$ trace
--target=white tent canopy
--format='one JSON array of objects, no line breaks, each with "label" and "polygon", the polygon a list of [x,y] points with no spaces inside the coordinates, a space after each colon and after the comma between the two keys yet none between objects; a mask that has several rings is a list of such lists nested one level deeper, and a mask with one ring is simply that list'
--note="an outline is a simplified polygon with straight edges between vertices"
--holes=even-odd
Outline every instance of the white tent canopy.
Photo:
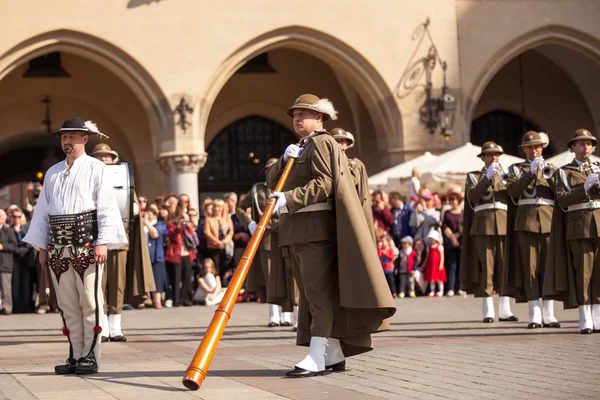
[{"label": "white tent canopy", "polygon": [[[432,190],[436,191],[446,189],[455,183],[464,186],[467,173],[476,170],[481,170],[484,165],[482,161],[478,156],[481,151],[481,147],[468,142],[463,145],[440,155],[436,158],[419,166],[422,174],[421,181],[422,186],[426,186]],[[515,163],[524,161],[523,159],[509,155],[504,154],[500,157],[499,161],[505,171],[508,171],[508,167]],[[398,187],[398,185],[407,186],[408,182],[390,177],[388,183],[387,187]]]},{"label": "white tent canopy", "polygon": [[439,157],[428,152],[425,153],[404,163],[400,164],[378,173],[368,178],[368,183],[370,187],[375,188],[386,186],[389,178],[404,178],[411,177],[413,168],[417,166],[423,165]]},{"label": "white tent canopy", "polygon": [[[566,151],[551,157],[546,160],[547,163],[553,164],[557,167],[561,167],[572,162],[574,158],[574,154],[568,150]],[[592,162],[600,162],[600,157],[592,155],[590,158]]]}]

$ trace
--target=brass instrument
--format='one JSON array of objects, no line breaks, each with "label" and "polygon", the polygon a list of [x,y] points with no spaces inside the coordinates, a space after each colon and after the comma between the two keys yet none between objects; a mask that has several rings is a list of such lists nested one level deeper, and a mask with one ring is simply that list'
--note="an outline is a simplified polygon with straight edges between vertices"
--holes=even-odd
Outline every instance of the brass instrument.
[{"label": "brass instrument", "polygon": [[509,177],[508,173],[505,172],[501,164],[499,163],[497,163],[497,164],[499,168],[499,172],[498,173],[502,180],[502,182],[505,186],[506,185]]},{"label": "brass instrument", "polygon": [[[593,162],[593,164],[590,160],[590,158],[587,158],[586,161],[586,165],[591,172],[599,174],[600,172],[600,164],[597,162]],[[596,183],[596,187],[600,190],[600,181]]]},{"label": "brass instrument", "polygon": [[542,170],[542,176],[546,179],[550,179],[553,175],[556,169],[554,166],[550,165],[546,165]]}]

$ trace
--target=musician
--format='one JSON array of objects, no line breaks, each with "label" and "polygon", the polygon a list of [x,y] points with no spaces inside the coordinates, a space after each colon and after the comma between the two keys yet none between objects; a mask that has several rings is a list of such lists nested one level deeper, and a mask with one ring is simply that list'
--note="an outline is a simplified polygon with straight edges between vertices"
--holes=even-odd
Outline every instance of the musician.
[{"label": "musician", "polygon": [[529,306],[529,321],[528,328],[532,329],[544,327],[559,328],[560,324],[554,316],[554,300],[543,300],[541,309],[539,301],[542,296],[543,281],[549,242],[554,202],[554,185],[552,175],[556,167],[545,162],[541,152],[550,144],[547,134],[530,131],[523,136],[521,147],[526,156],[526,162],[514,164],[509,168],[508,193],[517,205],[515,213],[509,211],[509,226],[515,225],[508,233],[507,254],[508,267],[514,270],[517,275],[515,286],[522,287]]},{"label": "musician", "polygon": [[[252,267],[249,272],[246,289],[249,293],[253,293],[264,302],[268,302],[269,312],[269,318],[268,327],[283,326],[292,326],[292,312],[297,315],[298,300],[297,289],[290,271],[285,271],[285,266],[278,260],[273,258],[274,253],[279,255],[279,251],[272,252],[273,247],[277,247],[278,237],[277,233],[278,215],[273,215],[270,220],[262,239],[257,256],[258,265]],[[272,192],[267,186],[265,181],[254,184],[250,191],[237,205],[236,214],[244,226],[254,235],[258,222],[261,218],[269,200],[269,196]],[[277,158],[270,158],[265,164],[263,170],[264,174],[268,168],[277,162]],[[283,274],[281,282],[270,280],[272,274]],[[245,210],[251,207],[251,215],[247,214]],[[297,327],[297,317],[293,324]],[[279,269],[274,272],[274,268]],[[285,275],[289,275],[286,280]]]},{"label": "musician", "polygon": [[600,245],[600,199],[599,180],[600,166],[589,161],[598,141],[588,129],[579,129],[574,134],[568,144],[575,157],[571,163],[562,167],[555,173],[556,195],[560,208],[555,206],[550,245],[552,255],[548,261],[545,277],[544,294],[561,295],[565,308],[579,307],[579,331],[583,334],[600,333],[600,258],[597,253]]},{"label": "musician", "polygon": [[[352,158],[354,159],[347,158],[349,168],[355,182],[356,190],[362,205],[366,204],[369,200],[368,183],[368,177],[365,165],[357,158]],[[334,128],[331,132],[332,136],[339,144],[345,156],[346,155],[346,151],[354,146],[355,140],[353,134],[341,128]]]},{"label": "musician", "polygon": [[121,248],[128,243],[122,224],[117,203],[103,163],[85,154],[85,147],[90,135],[102,135],[91,121],[84,122],[78,118],[68,118],[60,130],[62,148],[67,159],[52,166],[45,175],[43,187],[29,230],[24,241],[39,249],[39,261],[44,268],[49,267],[64,324],[63,333],[68,337],[70,345],[69,357],[65,364],[55,366],[56,374],[91,374],[97,372],[100,361],[100,344],[98,338],[102,329],[100,325],[101,308],[104,301],[100,285],[102,278],[103,265],[106,261],[107,250]]},{"label": "musician", "polygon": [[460,273],[462,290],[483,298],[483,323],[494,323],[495,311],[492,297],[495,292],[499,294],[499,321],[519,321],[510,308],[510,298],[504,294],[512,291],[504,281],[505,269],[504,249],[507,231],[507,222],[508,196],[504,173],[499,161],[500,155],[504,154],[502,147],[493,142],[489,141],[483,144],[482,149],[479,155],[485,165],[482,170],[469,173],[466,180],[467,205],[465,205],[463,247],[461,255],[461,269]]},{"label": "musician", "polygon": [[300,300],[297,345],[310,346],[306,357],[286,374],[290,377],[306,377],[322,374],[326,369],[345,371],[345,357],[372,350],[371,333],[389,328],[386,319],[394,314],[395,306],[381,269],[375,246],[368,246],[364,243],[373,242],[373,226],[367,225],[367,218],[357,196],[354,181],[340,147],[323,126],[323,121],[337,118],[337,113],[331,101],[307,93],[297,99],[286,113],[292,118],[295,131],[301,137],[300,146],[293,144],[288,147],[282,157],[266,171],[268,188],[274,190],[290,157],[296,159],[281,192],[273,192],[270,197],[277,198],[275,209],[279,216],[279,245],[286,262],[290,264],[300,291]]},{"label": "musician", "polygon": [[[119,249],[113,249],[108,251],[102,282],[102,288],[105,300],[103,330],[101,341],[104,342],[108,341],[121,342],[126,341],[126,337],[123,335],[121,327],[121,314],[123,306],[124,293],[126,284],[126,268],[128,251],[128,247],[124,247]],[[118,158],[118,154],[107,144],[101,143],[96,146],[93,150],[91,156],[103,162],[107,165],[115,164]]]}]

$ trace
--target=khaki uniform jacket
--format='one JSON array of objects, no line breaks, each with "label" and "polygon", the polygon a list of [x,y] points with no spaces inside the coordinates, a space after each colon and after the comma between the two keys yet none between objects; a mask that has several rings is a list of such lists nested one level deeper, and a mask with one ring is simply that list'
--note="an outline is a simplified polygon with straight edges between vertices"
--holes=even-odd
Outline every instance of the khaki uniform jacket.
[{"label": "khaki uniform jacket", "polygon": [[[542,176],[542,172],[538,169],[535,174],[531,173],[531,163],[520,163],[512,165],[509,169],[508,192],[516,203],[521,199],[528,199],[543,198],[549,200],[554,200],[554,186],[553,177],[548,180]],[[520,231],[545,234],[550,233],[552,220],[552,206],[523,205],[519,205],[517,209],[515,225],[514,231]]]},{"label": "khaki uniform jacket", "polygon": [[[390,328],[387,319],[396,312],[395,304],[384,276],[373,240],[373,225],[367,224],[367,214],[371,213],[370,204],[365,208],[360,203],[347,161],[338,143],[325,131],[318,131],[303,145],[304,149],[291,170],[290,175],[283,189],[290,213],[280,215],[279,227],[280,239],[279,246],[323,240],[330,240],[337,244],[337,261],[340,310],[335,313],[334,332],[342,343],[346,357],[372,350],[372,340],[368,334]],[[274,189],[284,168],[284,163],[282,158],[267,171],[267,185]],[[331,200],[334,207],[333,211],[297,212],[304,206]],[[297,344],[309,346],[310,337],[297,337]],[[299,331],[310,332],[310,327],[299,327]]]},{"label": "khaki uniform jacket", "polygon": [[[590,200],[600,200],[600,192],[597,186],[593,187],[586,193],[584,188],[584,184],[591,171],[583,172],[575,160],[572,163],[561,169],[563,171],[557,180],[556,191],[559,204],[563,210],[567,210],[569,206],[586,202]],[[600,209],[585,209],[581,210],[567,212],[567,223],[566,240],[600,237]]]},{"label": "khaki uniform jacket", "polygon": [[[479,176],[474,179],[468,177],[466,191],[469,200],[474,207],[477,206],[493,203],[494,201],[508,204],[508,194],[506,185],[502,182],[502,178],[495,174],[490,181],[486,175],[485,168],[479,172]],[[470,235],[506,235],[507,210],[489,209],[480,211],[474,212],[473,219],[470,231]],[[471,173],[468,175],[475,175]]]}]

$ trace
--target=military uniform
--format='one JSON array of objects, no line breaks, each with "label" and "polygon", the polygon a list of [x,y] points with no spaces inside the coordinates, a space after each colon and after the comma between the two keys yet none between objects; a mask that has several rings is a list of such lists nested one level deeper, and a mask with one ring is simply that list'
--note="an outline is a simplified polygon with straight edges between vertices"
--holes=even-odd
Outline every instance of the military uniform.
[{"label": "military uniform", "polygon": [[[339,146],[325,130],[317,130],[300,140],[302,152],[298,155],[281,192],[274,192],[271,197],[277,197],[276,209],[279,214],[279,245],[286,260],[292,268],[300,293],[300,301],[297,345],[310,345],[308,356],[286,374],[291,377],[313,376],[330,368],[336,371],[345,370],[345,357],[367,351],[373,347],[370,333],[388,328],[384,320],[395,313],[394,303],[382,273],[375,246],[360,245],[372,240],[368,232],[374,228],[367,226],[365,211],[360,204],[347,162]],[[323,115],[324,121],[338,114],[329,101],[312,95],[302,95],[287,112],[292,117],[295,110],[311,110]],[[267,170],[267,183],[271,190],[275,188],[287,162],[286,155],[290,149],[289,158],[297,146],[290,145],[281,159]],[[337,251],[343,243],[344,251]]]},{"label": "military uniform", "polygon": [[[483,322],[493,322],[495,316],[492,296],[495,292],[500,295],[499,304],[499,321],[519,321],[510,310],[509,296],[504,295],[510,292],[505,285],[505,243],[507,231],[507,214],[509,198],[506,185],[499,173],[495,173],[488,179],[487,168],[477,172],[472,172],[467,175],[466,188],[468,204],[465,208],[464,230],[470,234],[465,236],[466,246],[461,255],[461,264],[466,267],[461,269],[461,281],[462,289],[477,296],[483,297]],[[493,142],[485,142],[479,157],[487,153],[494,153],[503,154],[502,147]]]},{"label": "military uniform", "polygon": [[[583,163],[574,158],[573,162],[560,168],[556,174],[556,196],[562,211],[566,211],[566,221],[564,235],[566,242],[566,260],[554,260],[555,264],[549,273],[553,273],[557,268],[568,268],[567,275],[567,280],[573,283],[576,302],[579,308],[580,320],[580,328],[582,333],[600,332],[600,256],[598,252],[600,245],[600,191],[597,183],[592,183],[589,188],[584,187],[591,174],[597,174],[598,165],[593,166],[587,162]],[[568,144],[570,145],[578,140],[591,140],[594,147],[597,141],[587,129],[579,129]]]},{"label": "military uniform", "polygon": [[[528,328],[538,328],[542,326],[559,328],[560,326],[554,315],[554,307],[553,300],[543,300],[543,312],[540,308],[539,301],[542,295],[544,272],[548,252],[554,202],[554,189],[553,178],[544,178],[542,169],[546,166],[539,157],[526,162],[514,164],[509,168],[508,193],[516,204],[516,213],[509,213],[510,226],[514,225],[509,234],[507,246],[510,254],[506,258],[509,268],[515,269],[516,287],[523,288],[524,298],[528,301],[530,317]],[[549,142],[546,135],[529,130],[523,137],[521,147],[539,145],[545,148]],[[557,169],[550,165],[552,171]]]},{"label": "military uniform", "polygon": [[[126,284],[126,280],[128,252],[128,246],[121,248],[108,251],[105,266],[104,273],[102,277],[102,288],[104,295],[105,302],[104,307],[104,316],[102,336],[102,342],[110,341],[126,341],[126,337],[122,334],[121,327],[121,314],[124,301],[124,295]],[[112,158],[111,164],[117,163],[118,155],[108,144],[102,143],[96,146],[93,150],[91,156],[97,158],[108,155]],[[129,237],[128,227],[124,225],[127,234]]]},{"label": "military uniform", "polygon": [[[274,229],[278,223],[278,215],[272,215],[259,247],[258,252],[258,263],[260,267],[256,266],[250,269],[247,280],[247,291],[255,294],[264,302],[271,302],[277,289],[270,284],[272,268],[281,268],[285,271],[277,271],[286,274],[285,266],[273,258],[272,247],[277,247],[277,234]],[[236,213],[241,222],[248,228],[259,221],[267,205],[271,191],[263,181],[255,184],[247,195],[238,203]],[[292,307],[297,308],[298,303],[297,294],[297,289],[290,288],[286,281],[282,289],[290,297],[289,301],[275,300],[269,307],[269,327],[278,326],[292,326]],[[275,163],[278,159],[269,159],[265,165],[265,170]],[[246,208],[251,208],[251,216],[246,213]],[[291,286],[295,286],[291,276]],[[289,276],[292,271],[287,271]],[[285,311],[281,307],[285,305]],[[276,243],[272,244],[274,238]]]}]

